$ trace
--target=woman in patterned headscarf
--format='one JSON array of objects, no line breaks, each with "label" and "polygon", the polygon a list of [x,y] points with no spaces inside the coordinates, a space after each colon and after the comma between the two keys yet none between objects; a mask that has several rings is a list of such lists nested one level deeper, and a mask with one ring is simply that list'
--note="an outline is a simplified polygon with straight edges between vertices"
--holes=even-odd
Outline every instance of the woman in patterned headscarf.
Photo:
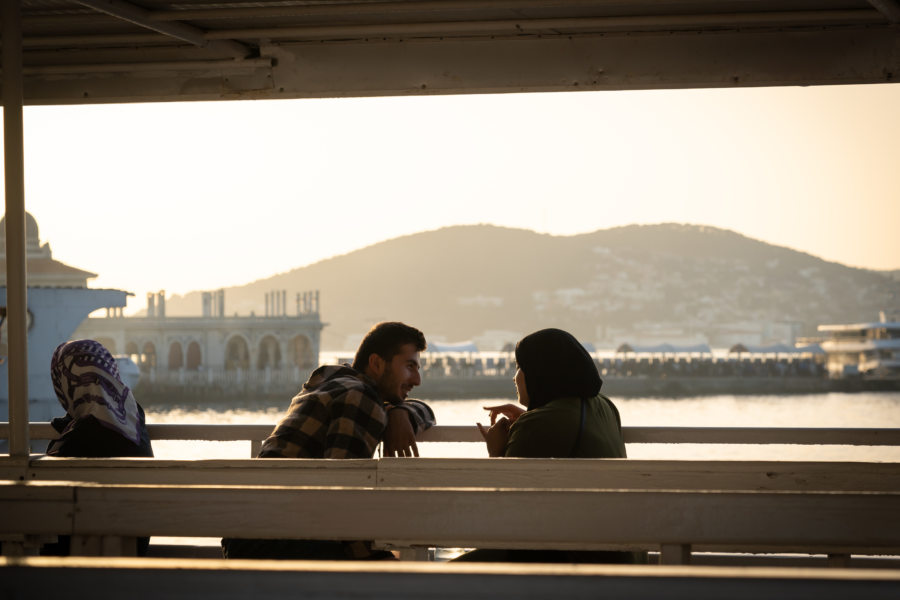
[{"label": "woman in patterned headscarf", "polygon": [[103,457],[125,456],[152,457],[153,453],[146,427],[144,413],[131,391],[121,380],[116,361],[103,345],[93,340],[76,340],[59,345],[51,358],[51,377],[56,396],[67,413],[64,417],[53,420],[52,425],[62,435],[50,443],[46,454],[54,456]]},{"label": "woman in patterned headscarf", "polygon": [[[103,345],[93,340],[79,340],[64,343],[58,346],[51,359],[51,377],[56,396],[67,413],[64,417],[53,419],[51,425],[62,435],[48,444],[47,455],[62,457],[152,457],[153,453],[146,427],[144,413],[131,391],[121,380],[116,361]],[[70,555],[70,536],[59,536],[57,543],[45,544],[40,551],[42,555]],[[139,537],[137,541],[137,555],[146,555],[149,545],[149,537]]]}]

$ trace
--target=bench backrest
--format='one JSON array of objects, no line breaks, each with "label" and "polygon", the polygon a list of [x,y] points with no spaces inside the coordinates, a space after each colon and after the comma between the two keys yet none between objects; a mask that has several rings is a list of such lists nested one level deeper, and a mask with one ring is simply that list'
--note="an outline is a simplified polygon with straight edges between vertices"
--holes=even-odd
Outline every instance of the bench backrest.
[{"label": "bench backrest", "polygon": [[667,490],[497,489],[326,487],[143,486],[58,482],[0,482],[0,534],[68,534],[87,536],[129,536],[244,537],[322,539],[371,539],[397,546],[568,548],[664,548],[678,545],[701,550],[872,553],[900,553],[900,492],[692,491]]},{"label": "bench backrest", "polygon": [[900,463],[755,461],[715,461],[608,459],[518,459],[388,458],[364,460],[272,459],[204,460],[114,459],[87,459],[42,457],[23,462],[0,460],[0,479],[41,481],[64,480],[127,484],[172,484],[409,487],[504,487],[551,488],[773,490],[824,491],[900,491]]}]

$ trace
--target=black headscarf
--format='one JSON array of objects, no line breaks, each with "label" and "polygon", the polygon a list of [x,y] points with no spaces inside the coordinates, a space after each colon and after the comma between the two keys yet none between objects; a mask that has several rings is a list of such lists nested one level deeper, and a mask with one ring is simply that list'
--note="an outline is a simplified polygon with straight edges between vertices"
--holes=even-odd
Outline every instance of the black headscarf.
[{"label": "black headscarf", "polygon": [[529,402],[529,409],[539,408],[554,399],[564,397],[587,398],[595,396],[600,390],[602,381],[591,357],[585,348],[568,332],[558,329],[544,329],[528,335],[516,344],[515,355],[518,366],[524,373]]}]

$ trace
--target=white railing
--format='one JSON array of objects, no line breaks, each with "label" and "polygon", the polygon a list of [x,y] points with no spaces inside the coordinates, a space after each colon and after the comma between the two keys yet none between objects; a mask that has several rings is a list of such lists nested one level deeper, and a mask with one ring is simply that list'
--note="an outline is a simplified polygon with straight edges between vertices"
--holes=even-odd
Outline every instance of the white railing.
[{"label": "white railing", "polygon": [[[751,444],[841,445],[860,446],[900,446],[900,428],[801,428],[725,427],[623,427],[623,436],[626,444]],[[272,432],[275,424],[148,424],[148,432],[152,440],[248,441],[250,445],[250,456],[256,456],[264,439]],[[483,443],[483,438],[475,426],[436,426],[418,436],[422,443],[438,442]],[[29,423],[29,437],[33,440],[48,440],[56,438],[58,434],[49,423]],[[0,440],[8,439],[10,430],[9,423],[0,422]]]},{"label": "white railing", "polygon": [[[625,444],[661,444],[680,443],[703,444],[787,444],[810,445],[891,446],[900,446],[900,428],[811,428],[775,427],[622,427]],[[275,424],[147,424],[150,437],[155,440],[257,441],[261,441],[272,432]],[[423,442],[458,442],[463,443],[484,442],[476,426],[456,426],[438,425],[420,434],[419,440]],[[32,440],[49,440],[58,437],[58,433],[47,422],[31,422],[29,426],[29,435]],[[10,425],[6,422],[0,422],[0,440],[9,438]]]}]

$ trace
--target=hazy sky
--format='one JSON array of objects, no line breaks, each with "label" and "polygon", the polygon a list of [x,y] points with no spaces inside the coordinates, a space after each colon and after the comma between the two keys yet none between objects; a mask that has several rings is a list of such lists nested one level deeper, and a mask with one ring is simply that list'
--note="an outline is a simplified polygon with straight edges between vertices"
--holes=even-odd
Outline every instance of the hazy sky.
[{"label": "hazy sky", "polygon": [[614,92],[44,107],[25,108],[26,207],[38,220],[42,241],[49,241],[56,259],[101,275],[90,285],[135,291],[127,312],[144,307],[146,291],[165,289],[169,294],[241,284],[404,234],[455,224],[490,223],[564,235],[635,223],[679,222],[713,225],[850,265],[881,269],[900,268],[900,109],[900,84],[873,86]]}]

